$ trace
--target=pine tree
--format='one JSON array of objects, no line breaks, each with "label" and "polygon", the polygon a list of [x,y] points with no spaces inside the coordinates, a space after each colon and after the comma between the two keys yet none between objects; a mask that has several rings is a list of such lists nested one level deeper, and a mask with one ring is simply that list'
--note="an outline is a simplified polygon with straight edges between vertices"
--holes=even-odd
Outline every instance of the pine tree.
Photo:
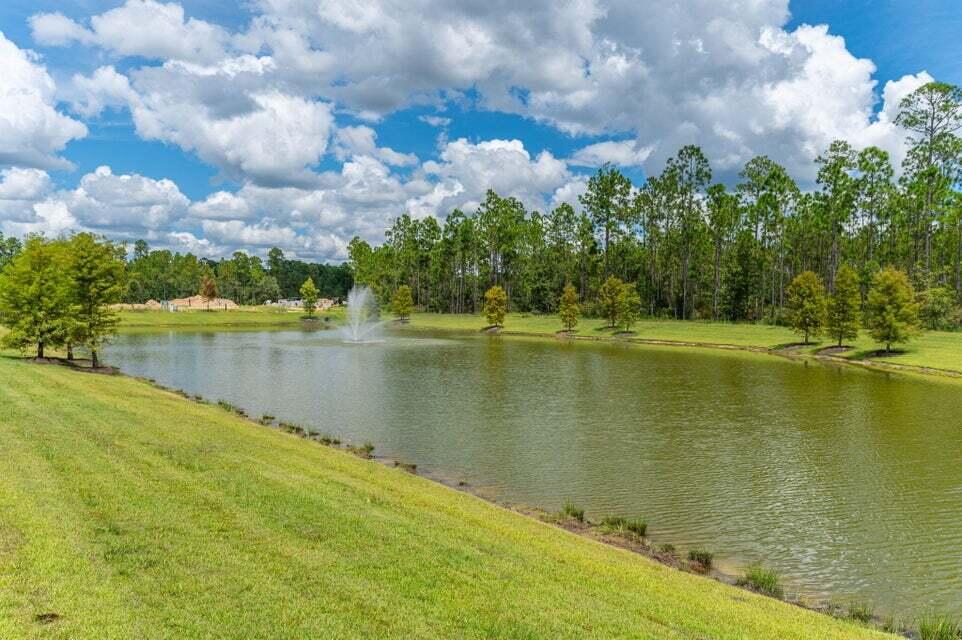
[{"label": "pine tree", "polygon": [[565,331],[571,332],[578,323],[580,312],[578,301],[577,291],[573,285],[569,283],[565,286],[559,302],[559,315]]},{"label": "pine tree", "polygon": [[891,351],[892,344],[907,342],[918,327],[918,304],[914,302],[914,291],[905,273],[889,266],[875,275],[866,302],[866,323],[872,337],[877,342],[885,345],[885,351]]},{"label": "pine tree", "polygon": [[391,305],[393,313],[401,320],[406,320],[410,315],[413,309],[413,298],[411,288],[407,285],[401,285],[396,291],[393,297]]},{"label": "pine tree", "polygon": [[826,311],[825,290],[820,278],[814,272],[806,271],[798,275],[786,289],[790,323],[794,331],[804,336],[804,344],[809,344],[809,337],[819,335],[824,324]]},{"label": "pine tree", "polygon": [[608,320],[608,326],[613,327],[617,326],[618,314],[618,298],[621,292],[623,285],[623,281],[614,276],[609,276],[602,285],[598,293],[598,310],[600,315]]},{"label": "pine tree", "polygon": [[826,328],[829,335],[836,340],[839,347],[843,346],[843,341],[857,339],[860,326],[860,316],[861,296],[858,276],[855,271],[848,266],[843,264],[837,271],[835,279],[835,289],[833,295],[829,298],[827,306]]},{"label": "pine tree", "polygon": [[314,315],[318,300],[319,294],[312,278],[308,277],[300,288],[300,292],[303,308],[307,316],[311,317]]},{"label": "pine tree", "polygon": [[484,313],[488,323],[492,326],[502,326],[506,315],[507,305],[507,297],[503,288],[499,286],[493,286],[485,293],[484,300]]}]

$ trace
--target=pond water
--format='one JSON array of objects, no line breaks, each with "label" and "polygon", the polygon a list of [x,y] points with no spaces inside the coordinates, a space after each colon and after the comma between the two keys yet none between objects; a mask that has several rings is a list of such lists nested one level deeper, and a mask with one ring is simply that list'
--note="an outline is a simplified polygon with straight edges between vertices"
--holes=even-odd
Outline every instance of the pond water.
[{"label": "pond water", "polygon": [[482,493],[501,500],[556,510],[567,499],[585,508],[590,518],[607,515],[644,516],[654,542],[714,550],[723,568],[733,571],[756,559],[780,571],[791,592],[810,598],[865,601],[881,611],[908,617],[932,610],[962,615],[962,385],[747,353],[434,333],[406,330],[375,344],[345,345],[336,331],[172,332],[121,335],[106,352],[106,359],[123,370],[212,400],[225,399],[255,415],[270,414],[358,444],[371,440],[378,455],[399,459],[448,479],[466,481]]}]

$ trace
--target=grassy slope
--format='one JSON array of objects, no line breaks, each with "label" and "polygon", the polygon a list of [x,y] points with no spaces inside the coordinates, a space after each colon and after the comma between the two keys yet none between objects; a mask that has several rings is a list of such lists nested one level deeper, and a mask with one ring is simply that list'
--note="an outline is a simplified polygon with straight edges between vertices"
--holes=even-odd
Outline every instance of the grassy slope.
[{"label": "grassy slope", "polygon": [[[195,404],[132,379],[94,375],[0,358],[0,617],[0,638],[226,637],[413,637],[866,638],[880,635],[785,604],[657,565],[643,558],[578,537],[431,482],[241,420],[213,406]],[[42,625],[34,616],[57,612],[60,620]]]},{"label": "grassy slope", "polygon": [[235,326],[299,325],[302,321],[300,313],[294,313],[267,307],[245,307],[235,311],[194,311],[173,313],[162,311],[123,311],[119,313],[122,327],[210,327]]},{"label": "grassy slope", "polygon": [[[775,348],[800,341],[800,337],[785,327],[753,324],[664,320],[641,320],[632,328],[638,337],[646,339]],[[872,359],[899,364],[962,371],[962,332],[926,332],[904,345],[899,345],[900,353]],[[449,329],[478,330],[486,324],[482,317],[469,315],[416,314],[411,322],[413,326]],[[560,322],[555,316],[545,316],[510,314],[505,322],[505,330],[554,334],[561,328]],[[861,358],[870,356],[879,346],[863,331],[851,350],[841,355],[848,357]],[[578,327],[578,335],[597,336],[608,336],[612,331],[604,328],[605,321],[598,319],[582,319]],[[831,341],[824,338],[810,350],[832,345]]]}]

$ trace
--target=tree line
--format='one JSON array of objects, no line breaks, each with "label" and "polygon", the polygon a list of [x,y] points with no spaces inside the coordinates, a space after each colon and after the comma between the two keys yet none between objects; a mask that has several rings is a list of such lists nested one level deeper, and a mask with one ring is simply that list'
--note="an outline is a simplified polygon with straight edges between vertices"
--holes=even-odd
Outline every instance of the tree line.
[{"label": "tree line", "polygon": [[219,295],[243,305],[258,305],[270,300],[299,298],[301,286],[309,279],[315,284],[319,297],[344,298],[353,284],[350,266],[346,264],[332,265],[313,263],[287,258],[281,249],[275,247],[269,250],[266,263],[260,257],[239,251],[219,260],[197,257],[190,253],[182,254],[164,250],[151,250],[145,241],[139,240],[134,244],[132,256],[125,269],[126,283],[123,302],[143,303],[151,299],[159,301],[185,297],[196,294],[204,278],[212,280]]},{"label": "tree line", "polygon": [[579,212],[566,203],[546,212],[528,211],[519,200],[490,191],[475,212],[452,211],[442,222],[402,215],[395,220],[378,247],[355,237],[348,248],[355,281],[372,287],[381,304],[388,304],[400,286],[410,287],[415,307],[423,311],[477,313],[483,310],[485,291],[494,286],[503,288],[509,310],[557,313],[566,284],[573,286],[583,312],[598,316],[607,314],[604,287],[610,276],[632,285],[639,299],[639,313],[656,317],[789,323],[788,288],[799,274],[811,271],[833,295],[843,266],[853,270],[863,309],[876,275],[889,267],[904,273],[936,329],[959,326],[958,302],[962,301],[962,192],[958,190],[962,168],[962,89],[933,81],[903,99],[896,123],[907,132],[909,148],[898,178],[888,153],[876,147],[857,148],[839,139],[817,157],[815,188],[803,191],[785,168],[764,155],[747,161],[733,187],[713,182],[711,165],[698,146],[686,146],[667,162],[663,171],[637,186],[618,170],[607,164],[588,180]]}]

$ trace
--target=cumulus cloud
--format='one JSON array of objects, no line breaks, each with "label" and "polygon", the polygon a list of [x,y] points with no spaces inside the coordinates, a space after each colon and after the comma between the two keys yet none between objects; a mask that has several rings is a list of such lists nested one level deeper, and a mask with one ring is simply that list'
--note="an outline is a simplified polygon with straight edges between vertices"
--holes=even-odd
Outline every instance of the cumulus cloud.
[{"label": "cumulus cloud", "polygon": [[[683,144],[700,144],[720,179],[731,179],[752,156],[767,153],[803,182],[814,177],[813,159],[836,138],[887,149],[897,164],[905,154],[904,134],[894,123],[900,99],[931,78],[923,72],[876,87],[874,63],[855,57],[827,27],[804,25],[788,30],[789,0],[685,0],[669,3],[646,0],[578,0],[563,4],[541,0],[506,5],[432,1],[343,3],[332,0],[251,0],[252,20],[235,31],[191,17],[175,2],[128,0],[122,5],[79,22],[53,12],[31,17],[34,41],[47,46],[82,45],[103,49],[108,64],[57,89],[35,56],[0,38],[0,64],[15,71],[0,78],[0,135],[0,163],[41,169],[65,165],[57,155],[69,140],[86,134],[83,125],[55,111],[56,98],[67,101],[78,116],[93,118],[109,108],[129,109],[138,137],[176,145],[216,168],[234,185],[191,204],[174,185],[141,177],[88,174],[75,190],[55,191],[37,174],[5,175],[0,183],[0,217],[54,228],[70,222],[145,233],[170,246],[196,247],[209,255],[238,246],[258,250],[272,243],[305,258],[340,259],[352,235],[378,240],[393,215],[445,215],[455,207],[474,210],[489,187],[542,211],[565,201],[576,205],[586,180],[571,168],[593,168],[609,162],[655,174]],[[568,159],[530,151],[520,139],[447,139],[448,116],[420,115],[418,120],[440,130],[435,157],[424,162],[404,149],[380,146],[375,128],[356,121],[377,122],[394,111],[414,106],[441,114],[451,105],[510,113],[584,140]],[[118,206],[120,191],[139,194],[128,207]],[[3,200],[3,189],[42,194]],[[338,169],[321,171],[332,157]],[[36,204],[49,205],[40,217]]]},{"label": "cumulus cloud", "polygon": [[90,230],[124,238],[147,234],[166,229],[186,214],[189,201],[170,179],[156,180],[136,174],[115,175],[109,167],[103,166],[82,177],[76,189],[52,191],[50,178],[45,172],[37,170],[13,169],[0,173],[0,222],[9,232],[19,234],[42,232],[53,235],[69,231]]},{"label": "cumulus cloud", "polygon": [[186,17],[182,6],[175,3],[166,4],[149,0],[128,0],[124,5],[92,17],[89,29],[59,13],[41,13],[30,17],[33,38],[42,45],[61,46],[76,42],[96,45],[122,56],[140,56],[157,59],[171,59],[206,62],[222,58],[228,34],[223,28],[204,21]]},{"label": "cumulus cloud", "polygon": [[[186,16],[181,6],[146,0],[128,0],[125,5],[91,18],[88,27],[52,13],[32,18],[35,38],[50,45],[79,41],[100,46],[115,54],[157,57],[165,64],[133,70],[130,82],[139,99],[128,98],[141,136],[176,143],[233,176],[272,185],[309,183],[309,169],[326,147],[314,143],[331,130],[320,112],[335,104],[361,118],[374,119],[414,104],[442,105],[468,88],[475,90],[477,107],[521,114],[571,134],[612,135],[620,140],[590,143],[570,158],[573,164],[590,167],[606,161],[658,172],[667,157],[685,144],[700,144],[721,176],[731,176],[754,155],[769,154],[804,179],[813,176],[812,160],[836,137],[875,143],[898,156],[903,137],[887,115],[891,104],[875,116],[876,91],[873,62],[853,56],[840,38],[821,25],[785,29],[789,17],[788,0],[685,0],[679,3],[585,0],[561,4],[540,0],[507,6],[418,0],[414,5],[375,0],[361,4],[308,0],[257,0],[251,23],[235,33]],[[414,163],[404,152],[377,148],[363,127],[344,132],[334,150],[340,160],[364,153],[390,165],[407,166]],[[283,152],[271,159],[257,152],[266,140],[237,140],[234,129],[271,126]],[[304,154],[292,153],[296,119],[306,115],[294,105],[314,109],[314,126],[303,130]],[[105,76],[99,79],[105,96],[125,94],[123,84]],[[423,115],[421,121],[441,128],[450,123],[443,116]],[[82,112],[91,112],[109,100],[80,100]],[[285,104],[264,105],[265,96],[283,97]]]},{"label": "cumulus cloud", "polygon": [[543,151],[533,158],[520,140],[491,140],[475,143],[462,138],[445,144],[439,154],[440,160],[427,162],[422,166],[425,174],[437,180],[431,191],[408,202],[408,210],[417,215],[445,215],[455,208],[473,210],[479,205],[488,189],[492,189],[500,194],[517,197],[529,207],[544,210],[546,203],[544,195],[552,192],[570,179],[570,173],[565,162],[555,157],[549,151]]},{"label": "cumulus cloud", "polygon": [[67,169],[73,165],[58,155],[70,140],[86,137],[87,130],[83,124],[60,113],[56,110],[55,84],[35,53],[20,49],[0,32],[0,141],[0,165],[16,165],[26,167]]},{"label": "cumulus cloud", "polygon": [[348,158],[356,156],[368,156],[376,158],[386,164],[394,166],[411,166],[418,163],[417,155],[400,153],[390,148],[376,146],[376,132],[368,126],[349,126],[337,129],[336,138],[335,156],[342,161]]},{"label": "cumulus cloud", "polygon": [[629,140],[622,141],[605,141],[588,145],[576,151],[569,160],[570,164],[577,166],[592,167],[599,167],[607,163],[623,166],[642,166],[645,161],[652,154],[653,146],[640,146],[637,141]]}]

